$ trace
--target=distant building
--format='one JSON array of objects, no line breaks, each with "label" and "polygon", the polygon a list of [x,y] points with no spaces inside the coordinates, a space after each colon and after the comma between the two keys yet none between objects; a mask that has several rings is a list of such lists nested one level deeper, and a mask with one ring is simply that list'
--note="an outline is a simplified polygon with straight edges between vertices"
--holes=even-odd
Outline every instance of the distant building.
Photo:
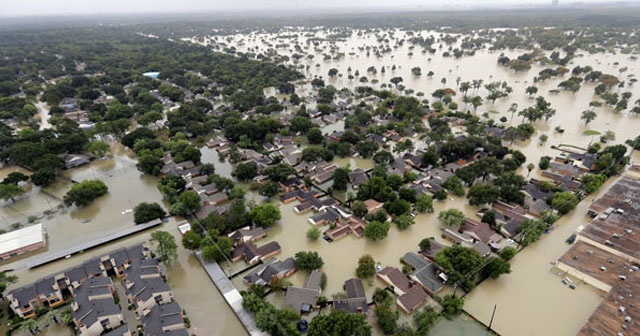
[{"label": "distant building", "polygon": [[46,241],[43,229],[41,224],[36,224],[22,229],[16,230],[0,235],[0,260],[3,260],[32,251],[39,249],[46,246]]}]

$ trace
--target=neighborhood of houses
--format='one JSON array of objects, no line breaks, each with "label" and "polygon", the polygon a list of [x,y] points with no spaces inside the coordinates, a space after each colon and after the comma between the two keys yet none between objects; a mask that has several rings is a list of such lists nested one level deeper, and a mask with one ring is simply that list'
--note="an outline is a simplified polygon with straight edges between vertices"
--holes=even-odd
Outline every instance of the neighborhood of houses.
[{"label": "neighborhood of houses", "polygon": [[[579,192],[581,175],[593,171],[595,155],[572,147],[558,147],[559,154],[551,160],[549,169],[541,172],[542,179],[531,178],[523,191],[525,195],[524,205],[498,201],[486,205],[476,214],[477,218],[467,217],[459,228],[442,228],[441,242],[434,239],[429,250],[407,253],[401,260],[413,270],[407,274],[394,267],[385,267],[377,271],[376,277],[396,295],[396,304],[400,311],[410,314],[429,302],[437,305],[431,297],[437,294],[447,282],[447,276],[435,261],[436,254],[449,243],[472,248],[485,258],[496,254],[505,246],[512,244],[521,234],[520,226],[525,220],[538,218],[551,209],[548,200],[553,197],[554,190]],[[303,148],[295,141],[293,136],[276,134],[272,140],[263,144],[263,150],[238,149],[241,163],[255,162],[258,174],[250,182],[263,185],[271,180],[262,171],[276,162],[283,162],[292,166],[295,172],[284,181],[278,182],[279,193],[278,198],[283,204],[298,202],[292,209],[298,214],[308,216],[307,221],[310,225],[326,228],[322,234],[327,242],[334,242],[348,235],[363,237],[367,221],[353,214],[347,203],[333,196],[326,191],[338,165],[320,160],[309,162],[302,160]],[[277,279],[287,278],[297,270],[294,257],[280,260],[274,256],[281,252],[281,244],[275,241],[261,242],[266,235],[265,229],[245,227],[227,235],[235,242],[230,261],[244,261],[248,266],[260,264],[242,277],[246,285],[270,285]],[[387,165],[388,173],[404,176],[412,172],[416,177],[406,186],[420,195],[433,195],[444,188],[442,184],[460,168],[488,155],[479,147],[471,159],[461,160],[438,167],[425,166],[422,161],[423,151],[419,149],[399,154]],[[228,190],[221,190],[213,183],[207,183],[207,176],[200,176],[200,167],[190,161],[176,162],[168,154],[164,159],[161,175],[177,175],[186,180],[186,188],[200,194],[201,207],[195,214],[197,218],[204,218],[211,213],[225,214],[230,208]],[[284,305],[306,314],[316,308],[321,291],[315,284],[316,273],[311,273],[303,287],[288,287]],[[337,299],[332,302],[334,309],[342,309],[354,313],[367,313],[367,301],[359,279],[348,279],[345,284],[348,299]],[[370,133],[366,138],[383,148],[391,148],[397,143],[417,134],[408,126],[403,137],[390,129],[381,135]],[[312,110],[308,111],[314,123],[321,126],[337,122],[353,112],[345,106],[335,106],[340,112],[328,119]],[[355,191],[370,179],[370,171],[354,166],[348,174],[349,189]],[[207,143],[207,147],[214,149],[221,155],[228,155],[235,143],[218,134]],[[450,126],[460,130],[454,141],[465,141],[463,120],[455,117],[446,117]],[[384,203],[368,198],[365,202],[367,215],[383,209]],[[479,220],[488,210],[495,213],[497,229]],[[345,131],[334,131],[324,135],[326,142],[339,142]],[[399,120],[391,115],[377,118],[375,122],[382,125]],[[486,127],[486,135],[502,136],[502,128]],[[281,116],[281,122],[289,122],[294,116],[286,113]],[[352,145],[348,154],[352,157],[358,157],[357,151]],[[250,118],[255,111],[244,112],[244,118]],[[180,232],[186,233],[187,225]]]},{"label": "neighborhood of houses", "polygon": [[[152,257],[152,252],[146,244],[139,244],[131,247],[117,249],[105,255],[87,260],[81,264],[40,279],[32,283],[10,291],[6,296],[10,309],[21,318],[28,319],[36,316],[40,309],[54,308],[71,301],[71,317],[78,334],[82,336],[93,336],[106,335],[110,336],[155,335],[188,336],[183,309],[174,301],[172,291],[165,279],[158,261]],[[136,321],[126,321],[122,309],[130,309],[135,313]],[[124,291],[116,289],[116,282],[121,283]],[[120,298],[126,299],[125,303]]]}]

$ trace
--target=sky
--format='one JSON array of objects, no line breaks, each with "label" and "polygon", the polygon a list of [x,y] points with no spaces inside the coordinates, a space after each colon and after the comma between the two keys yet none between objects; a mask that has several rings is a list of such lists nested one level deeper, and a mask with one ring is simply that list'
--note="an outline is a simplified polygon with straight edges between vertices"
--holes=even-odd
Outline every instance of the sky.
[{"label": "sky", "polygon": [[[176,0],[16,0],[0,0],[0,16],[64,15],[69,14],[105,14],[128,13],[175,13],[217,11],[240,11],[245,12],[253,10],[300,10],[310,8],[337,9],[342,8],[389,8],[408,9],[412,8],[427,9],[445,4],[451,7],[455,6],[492,5],[496,6],[535,5],[550,4],[552,0],[452,0],[443,2],[434,0]],[[592,2],[597,0],[560,0],[560,4],[578,1],[587,2]]]}]

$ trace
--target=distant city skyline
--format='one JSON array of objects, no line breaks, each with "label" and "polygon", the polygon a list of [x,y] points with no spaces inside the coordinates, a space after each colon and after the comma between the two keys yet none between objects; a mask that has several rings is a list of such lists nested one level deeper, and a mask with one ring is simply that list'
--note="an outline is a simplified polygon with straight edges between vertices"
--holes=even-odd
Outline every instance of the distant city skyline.
[{"label": "distant city skyline", "polygon": [[[236,12],[249,12],[253,10],[286,11],[298,11],[306,9],[355,9],[359,8],[382,9],[395,9],[400,10],[417,9],[421,10],[436,9],[468,8],[476,6],[508,7],[521,6],[540,6],[557,4],[557,0],[456,0],[444,3],[420,0],[274,0],[240,0],[232,1],[186,0],[179,1],[167,0],[122,0],[100,1],[74,0],[24,0],[14,1],[2,0],[0,4],[0,16],[22,16],[67,15],[149,13],[182,13],[215,11]],[[605,2],[618,2],[614,0],[575,0],[571,1],[563,0],[560,5],[567,5],[578,2],[590,3]]]}]

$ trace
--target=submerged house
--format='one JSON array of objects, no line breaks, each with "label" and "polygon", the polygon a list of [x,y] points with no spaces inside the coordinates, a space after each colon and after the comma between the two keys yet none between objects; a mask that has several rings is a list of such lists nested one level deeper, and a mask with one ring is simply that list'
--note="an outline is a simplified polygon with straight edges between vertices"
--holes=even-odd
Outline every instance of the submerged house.
[{"label": "submerged house", "polygon": [[347,298],[335,299],[333,302],[333,309],[347,312],[353,314],[368,314],[368,307],[365,290],[361,279],[353,278],[346,281],[344,285],[347,294]]}]

